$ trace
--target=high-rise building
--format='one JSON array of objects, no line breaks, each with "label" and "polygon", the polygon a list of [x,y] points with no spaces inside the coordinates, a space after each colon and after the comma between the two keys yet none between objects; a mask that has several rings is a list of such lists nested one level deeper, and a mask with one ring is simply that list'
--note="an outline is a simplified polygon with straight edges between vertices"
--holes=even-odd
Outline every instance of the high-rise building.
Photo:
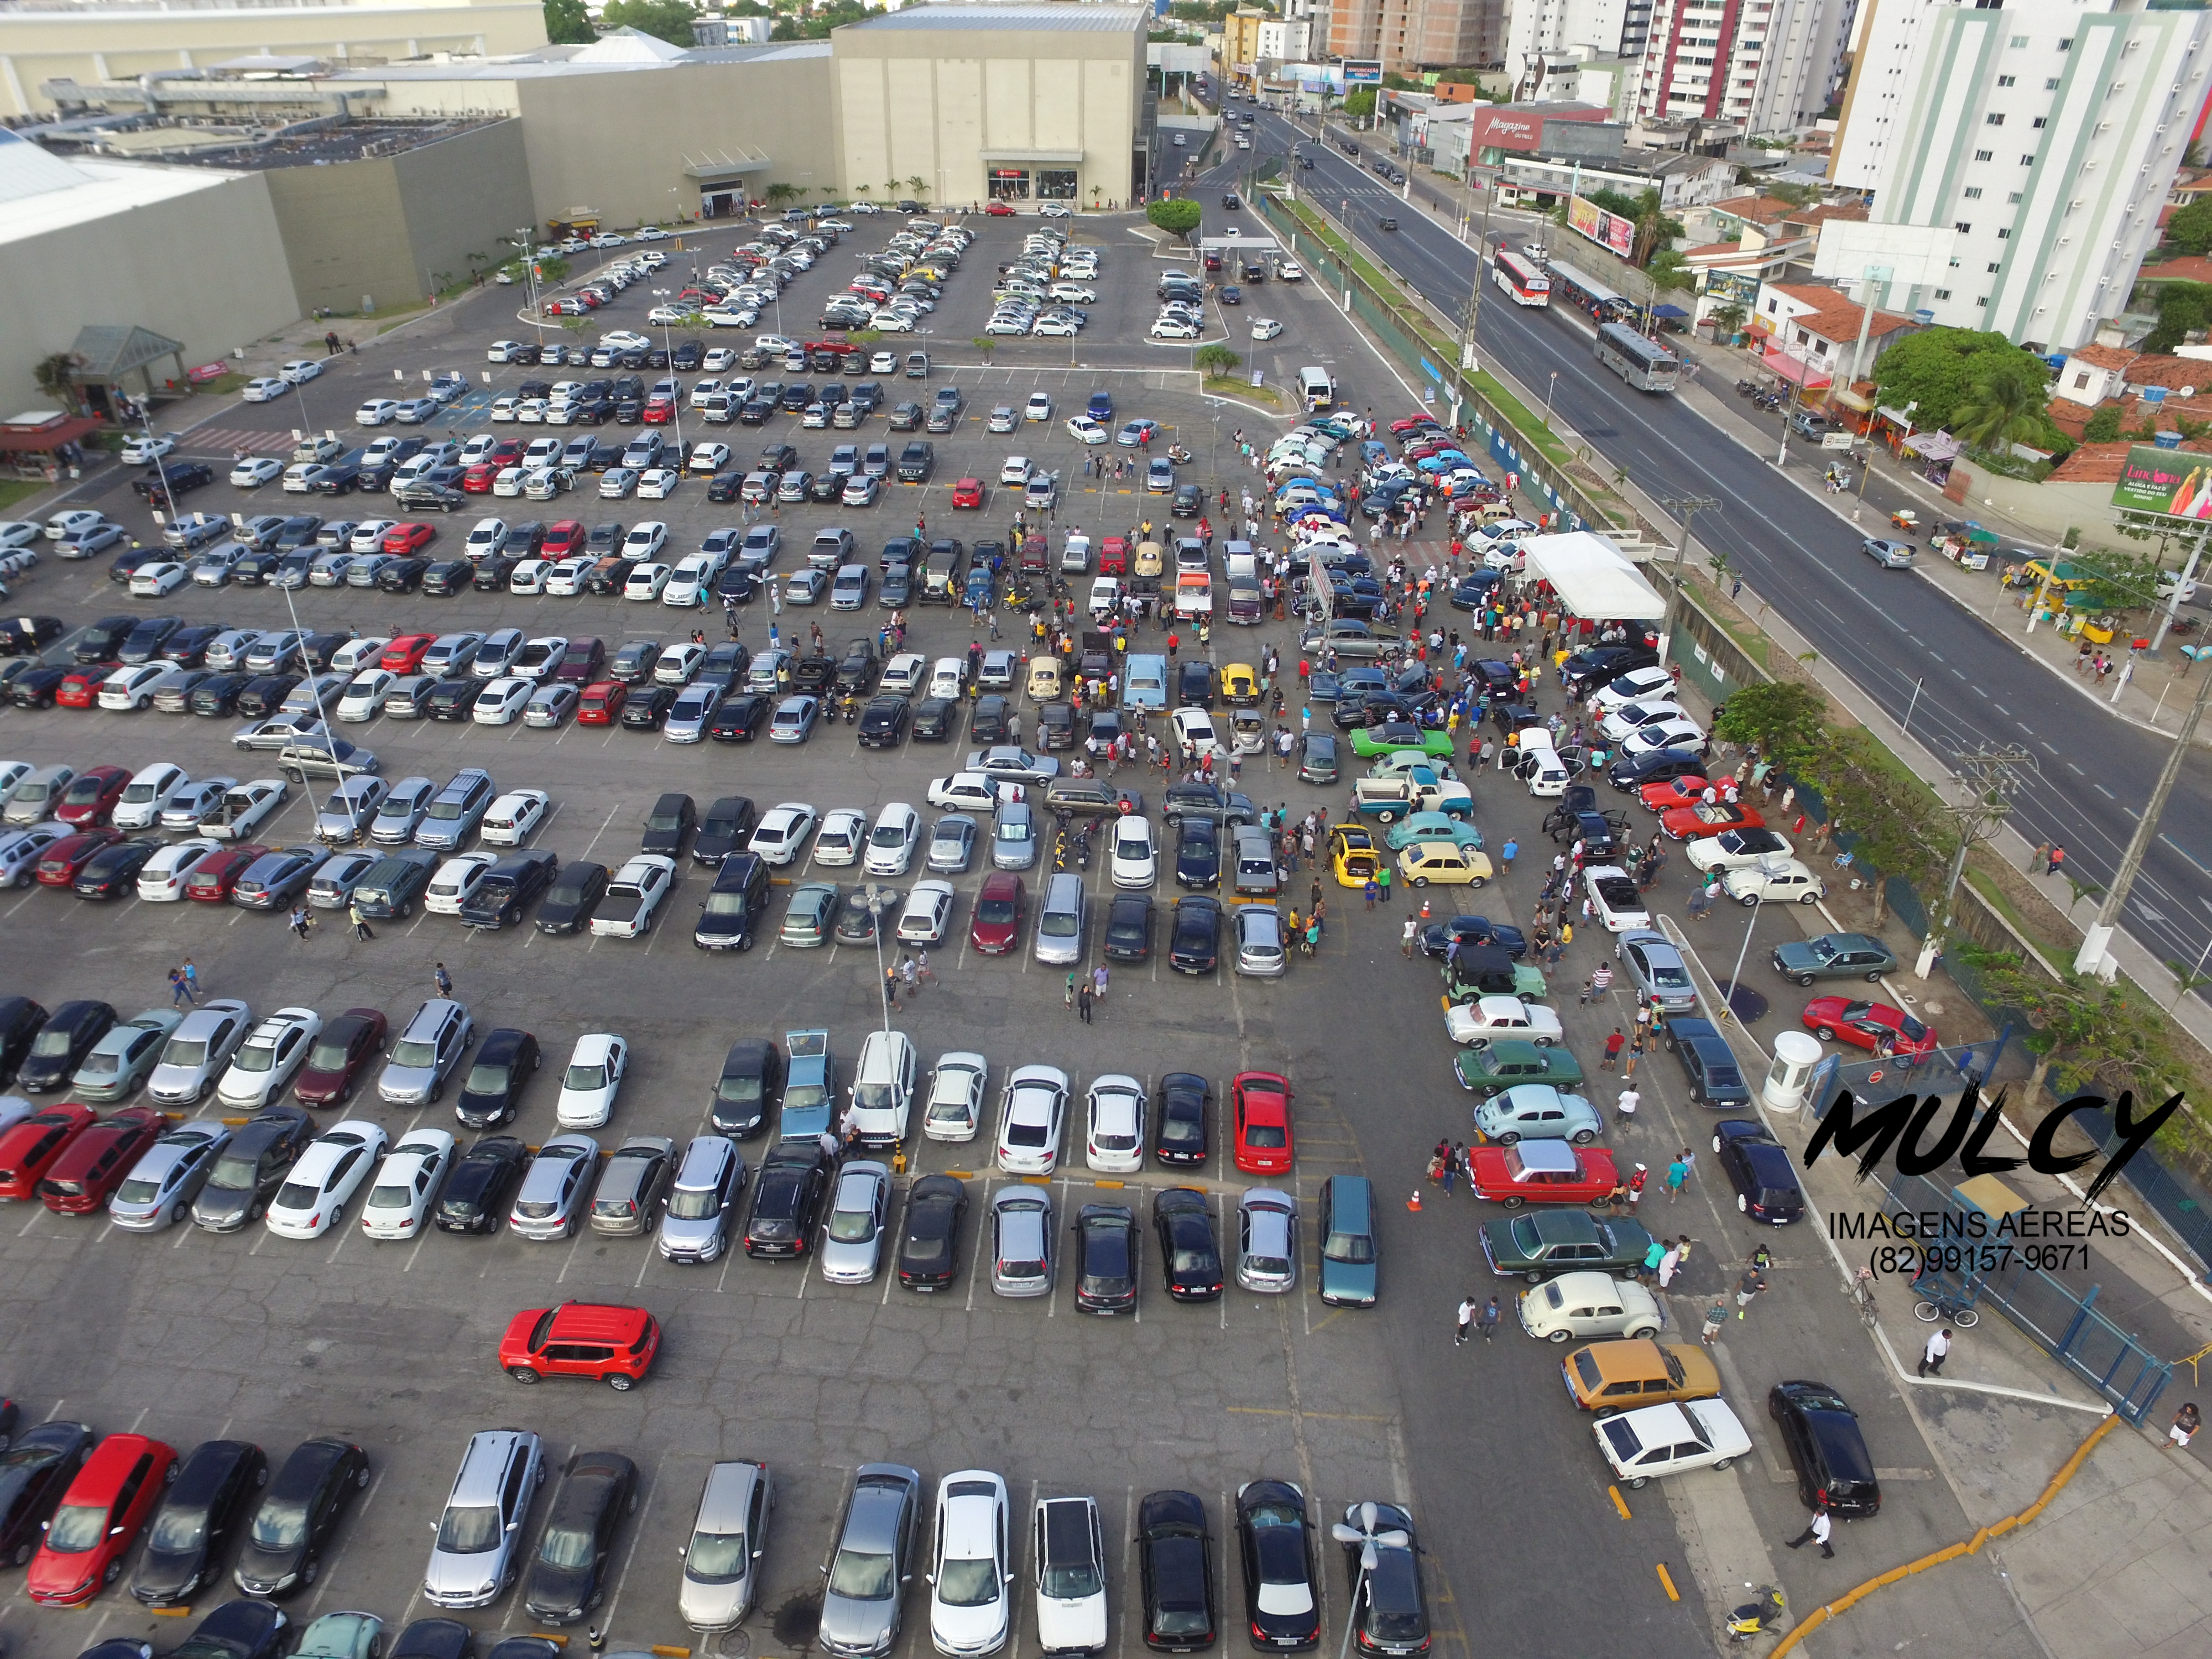
[{"label": "high-rise building", "polygon": [[1384,71],[1410,74],[1421,70],[1498,63],[1503,56],[1505,28],[1505,0],[1337,0],[1330,11],[1329,55],[1340,58],[1381,60]]},{"label": "high-rise building", "polygon": [[1650,29],[1653,0],[1514,0],[1505,22],[1504,63],[1516,79],[1516,97],[1538,98],[1550,66],[1562,60],[1635,59],[1644,53]]},{"label": "high-rise building", "polygon": [[1790,133],[1810,126],[1826,107],[1842,76],[1856,0],[1654,0],[1635,112],[1648,118],[1693,118],[1739,121],[1749,135]]},{"label": "high-rise building", "polygon": [[1946,278],[1915,291],[1909,306],[1929,308],[1940,325],[1992,330],[2046,350],[2080,345],[2125,307],[2143,255],[2156,241],[2160,211],[2206,106],[2212,14],[2152,0],[2012,0],[2002,10],[1936,0],[1871,0],[1835,149],[1832,179],[1872,193],[1872,222],[1947,228],[1954,234]]}]

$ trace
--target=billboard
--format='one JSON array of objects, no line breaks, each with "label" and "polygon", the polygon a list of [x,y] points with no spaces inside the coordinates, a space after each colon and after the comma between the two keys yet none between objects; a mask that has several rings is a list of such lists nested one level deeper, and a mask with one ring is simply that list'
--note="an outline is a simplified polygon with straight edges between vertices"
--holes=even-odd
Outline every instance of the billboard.
[{"label": "billboard", "polygon": [[1594,120],[1580,116],[1562,119],[1547,117],[1542,124],[1539,143],[1540,153],[1549,158],[1601,162],[1618,161],[1623,154],[1626,128],[1625,125]]},{"label": "billboard", "polygon": [[1345,59],[1342,64],[1344,83],[1351,87],[1364,86],[1380,86],[1382,79],[1382,67],[1380,60],[1360,60]]},{"label": "billboard", "polygon": [[2130,447],[2111,501],[2115,507],[2191,520],[2212,520],[2212,454],[2141,445]]},{"label": "billboard", "polygon": [[[1592,105],[1492,105],[1479,107],[1473,117],[1470,142],[1475,152],[1495,149],[1533,155],[1547,149],[1557,139],[1561,126],[1572,122],[1604,123],[1609,112]],[[1612,155],[1620,154],[1620,138],[1613,139]]]},{"label": "billboard", "polygon": [[1576,197],[1570,198],[1569,227],[1624,259],[1631,258],[1634,234],[1634,222],[1604,210],[1585,198]]},{"label": "billboard", "polygon": [[1761,284],[1759,277],[1747,273],[1710,270],[1705,276],[1703,292],[1707,295],[1750,309],[1756,301]]}]

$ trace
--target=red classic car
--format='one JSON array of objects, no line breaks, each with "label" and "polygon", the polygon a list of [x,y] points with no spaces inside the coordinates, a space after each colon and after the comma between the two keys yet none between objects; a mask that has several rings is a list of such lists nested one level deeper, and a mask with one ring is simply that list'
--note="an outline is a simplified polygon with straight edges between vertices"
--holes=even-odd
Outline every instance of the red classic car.
[{"label": "red classic car", "polygon": [[70,1607],[83,1605],[115,1577],[144,1524],[165,1493],[177,1454],[167,1444],[135,1433],[117,1433],[101,1441],[77,1473],[47,1527],[44,1540],[27,1569],[26,1589],[33,1601]]},{"label": "red classic car", "polygon": [[270,849],[257,843],[228,848],[208,856],[194,866],[186,882],[186,896],[191,900],[207,902],[225,902],[230,898],[237,880],[248,866]]},{"label": "red classic car", "polygon": [[1601,1147],[1576,1147],[1563,1139],[1523,1140],[1510,1146],[1482,1145],[1470,1148],[1473,1186],[1477,1195],[1513,1209],[1527,1203],[1591,1204],[1603,1200],[1612,1192],[1618,1177],[1611,1153]]},{"label": "red classic car", "polygon": [[147,1106],[130,1106],[115,1111],[73,1138],[38,1182],[38,1193],[48,1210],[61,1214],[88,1214],[101,1210],[146,1147],[152,1144],[167,1124],[161,1113]]},{"label": "red classic car", "polygon": [[1672,808],[1660,814],[1661,832],[1669,839],[1684,840],[1714,836],[1730,830],[1765,827],[1765,821],[1759,811],[1741,802],[1733,805],[1717,801],[1711,805],[1698,804]]},{"label": "red classic car", "polygon": [[1286,1079],[1278,1074],[1255,1071],[1237,1074],[1231,1082],[1233,1158],[1236,1169],[1249,1173],[1274,1175],[1287,1174],[1292,1167],[1294,1142],[1290,1109],[1293,1093]]},{"label": "red classic car", "polygon": [[130,769],[116,765],[100,765],[86,769],[69,785],[53,814],[58,820],[83,830],[106,824],[131,779]]},{"label": "red classic car", "polygon": [[1639,792],[1640,803],[1648,809],[1662,814],[1671,810],[1698,804],[1708,781],[1701,776],[1683,776],[1644,785]]},{"label": "red classic car", "polygon": [[1814,999],[1805,1006],[1801,1023],[1822,1041],[1839,1041],[1869,1049],[1911,1057],[1926,1054],[1940,1045],[1936,1031],[1889,1004],[1850,1000],[1838,995]]},{"label": "red classic car", "polygon": [[581,693],[575,718],[578,725],[612,725],[619,720],[628,697],[629,687],[619,681],[603,681],[587,686]]},{"label": "red classic car", "polygon": [[125,838],[123,832],[111,827],[89,829],[65,836],[52,844],[40,857],[36,868],[36,878],[40,884],[59,887],[71,886],[91,858],[105,848]]},{"label": "red classic car", "polygon": [[499,1364],[519,1382],[535,1382],[549,1376],[572,1376],[604,1381],[617,1390],[628,1390],[645,1377],[657,1352],[661,1331],[653,1314],[641,1309],[571,1301],[555,1308],[525,1310],[513,1317],[499,1345]]},{"label": "red classic car", "polygon": [[959,479],[953,486],[951,505],[954,509],[981,509],[984,504],[984,486],[979,478],[970,477]]},{"label": "red classic car", "polygon": [[38,1184],[68,1146],[98,1120],[93,1109],[76,1103],[68,1103],[35,1113],[0,1133],[0,1199],[27,1200],[33,1196]]}]

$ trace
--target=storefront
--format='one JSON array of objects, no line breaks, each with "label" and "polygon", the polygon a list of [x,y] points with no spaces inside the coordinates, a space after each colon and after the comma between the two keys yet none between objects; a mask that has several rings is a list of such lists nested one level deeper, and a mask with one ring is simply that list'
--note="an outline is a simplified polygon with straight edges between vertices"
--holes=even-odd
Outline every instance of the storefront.
[{"label": "storefront", "polygon": [[1050,153],[1033,152],[1025,154],[986,153],[986,183],[990,199],[1009,202],[1045,201],[1073,202],[1079,199],[1080,152]]}]

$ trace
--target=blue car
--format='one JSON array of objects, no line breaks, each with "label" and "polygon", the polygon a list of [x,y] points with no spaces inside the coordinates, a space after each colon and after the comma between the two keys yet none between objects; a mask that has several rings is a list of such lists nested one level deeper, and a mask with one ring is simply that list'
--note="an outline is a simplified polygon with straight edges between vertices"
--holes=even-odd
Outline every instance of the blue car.
[{"label": "blue car", "polygon": [[785,1043],[789,1060],[781,1108],[781,1134],[784,1139],[811,1139],[830,1131],[836,1099],[836,1073],[828,1031],[821,1028],[787,1031]]}]

